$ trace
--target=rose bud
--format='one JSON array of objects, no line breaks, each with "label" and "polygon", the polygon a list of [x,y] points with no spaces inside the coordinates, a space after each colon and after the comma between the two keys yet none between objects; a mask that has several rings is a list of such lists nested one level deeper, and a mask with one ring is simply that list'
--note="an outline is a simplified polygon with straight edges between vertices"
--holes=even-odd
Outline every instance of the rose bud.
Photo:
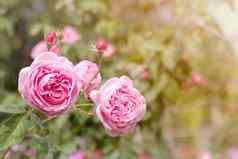
[{"label": "rose bud", "polygon": [[95,46],[98,52],[99,51],[105,51],[107,49],[108,45],[108,42],[104,39],[100,38],[96,40],[96,42]]},{"label": "rose bud", "polygon": [[80,35],[76,29],[74,27],[70,26],[66,26],[65,28],[64,26],[62,41],[63,43],[72,44],[73,44],[80,40]]},{"label": "rose bud", "polygon": [[92,90],[97,89],[101,82],[101,77],[97,64],[94,63],[90,61],[84,60],[83,60],[75,66],[75,71],[77,75],[78,81],[82,86],[82,89],[86,98],[89,98],[89,95]]},{"label": "rose bud", "polygon": [[40,42],[36,44],[33,48],[31,52],[31,56],[33,60],[34,59],[39,55],[41,54],[49,51],[54,53],[58,55],[60,54],[60,52],[59,48],[55,45],[54,45],[49,49],[51,50],[48,50],[47,45],[48,44],[44,41],[40,41]]},{"label": "rose bud", "polygon": [[68,110],[75,102],[78,96],[80,90],[80,86],[78,82],[77,83],[77,78],[75,73],[73,64],[64,57],[58,57],[55,53],[49,52],[45,52],[35,58],[35,59],[31,65],[22,69],[19,74],[18,85],[18,89],[20,93],[27,103],[32,107],[38,110],[48,116],[55,116],[60,114]]},{"label": "rose bud", "polygon": [[132,80],[125,76],[118,78],[112,78],[105,83],[98,91],[91,91],[90,96],[95,105],[95,112],[97,116],[104,126],[108,134],[113,137],[121,135],[126,134],[133,131],[137,124],[143,117],[146,111],[146,106],[145,99],[138,90],[134,88]]},{"label": "rose bud", "polygon": [[146,80],[148,80],[150,77],[150,72],[148,68],[146,67],[142,67],[141,75],[141,79]]},{"label": "rose bud", "polygon": [[68,159],[86,159],[86,156],[84,152],[80,150],[80,151],[75,152],[70,155]]},{"label": "rose bud", "polygon": [[47,33],[47,34],[45,38],[46,43],[47,41],[47,44],[52,45],[54,45],[56,43],[57,37],[57,32],[51,32]]}]

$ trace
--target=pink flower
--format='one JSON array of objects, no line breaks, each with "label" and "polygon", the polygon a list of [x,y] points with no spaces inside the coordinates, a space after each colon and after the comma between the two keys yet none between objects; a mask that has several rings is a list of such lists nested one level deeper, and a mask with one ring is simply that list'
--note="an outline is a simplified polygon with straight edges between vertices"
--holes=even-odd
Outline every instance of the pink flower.
[{"label": "pink flower", "polygon": [[75,66],[75,72],[76,72],[79,83],[82,85],[82,90],[83,90],[86,97],[88,98],[91,91],[95,89],[100,85],[101,81],[101,77],[97,64],[94,63],[90,61],[84,60],[83,60]]},{"label": "pink flower", "polygon": [[46,35],[45,40],[48,44],[53,45],[56,43],[57,37],[57,32],[50,32]]},{"label": "pink flower", "polygon": [[115,48],[112,44],[108,44],[107,48],[103,51],[103,56],[104,58],[108,58],[112,57],[115,52]]},{"label": "pink flower", "polygon": [[50,116],[54,116],[66,111],[73,105],[77,97],[80,90],[80,85],[78,84],[76,75],[74,71],[74,67],[72,63],[63,57],[59,57],[55,54],[51,52],[45,52],[38,56],[37,56],[31,65],[22,69],[19,74],[18,85],[18,89],[20,93],[29,105],[44,113],[45,115]]},{"label": "pink flower", "polygon": [[227,156],[228,154],[229,159],[238,159],[238,149],[234,147],[230,148],[227,152]]},{"label": "pink flower", "polygon": [[51,52],[55,52],[53,53],[59,54],[60,53],[60,49],[56,44],[52,46],[49,50]]},{"label": "pink flower", "polygon": [[64,26],[62,41],[63,43],[72,44],[73,44],[80,40],[80,36],[78,32],[74,27],[70,26],[66,26],[65,28]]},{"label": "pink flower", "polygon": [[49,50],[47,48],[47,43],[44,41],[40,41],[40,42],[36,44],[33,48],[31,52],[31,55],[32,59],[36,58],[38,55]]},{"label": "pink flower", "polygon": [[31,56],[33,60],[34,59],[39,55],[41,54],[49,51],[54,53],[58,55],[59,55],[60,50],[59,49],[56,45],[54,45],[49,49],[51,50],[48,50],[47,45],[48,44],[44,41],[40,41],[40,42],[36,44],[33,48],[31,52]]},{"label": "pink flower", "polygon": [[96,41],[95,46],[93,46],[94,51],[99,52],[97,53],[101,53],[104,58],[108,58],[112,57],[112,56],[115,52],[115,47],[110,43],[104,39],[102,38],[98,38]]},{"label": "pink flower", "polygon": [[77,151],[79,152],[72,153],[69,157],[68,159],[86,159],[86,155],[85,154],[83,151]]},{"label": "pink flower", "polygon": [[97,40],[95,46],[97,50],[102,51],[106,50],[108,46],[108,42],[104,39],[100,38],[98,39]]},{"label": "pink flower", "polygon": [[141,95],[139,91],[133,87],[133,83],[127,76],[123,76],[119,78],[112,78],[105,83],[98,91],[91,91],[90,97],[93,101],[95,105],[95,111],[97,116],[104,126],[107,132],[111,136],[116,136],[125,134],[129,132],[133,131],[139,121],[142,120],[146,110],[145,98]]}]

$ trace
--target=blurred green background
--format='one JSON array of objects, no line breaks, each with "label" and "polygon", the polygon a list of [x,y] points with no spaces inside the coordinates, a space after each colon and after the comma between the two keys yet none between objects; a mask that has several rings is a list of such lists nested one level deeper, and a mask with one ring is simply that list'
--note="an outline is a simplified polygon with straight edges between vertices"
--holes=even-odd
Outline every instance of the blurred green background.
[{"label": "blurred green background", "polygon": [[[17,81],[19,70],[31,63],[30,53],[35,44],[43,39],[45,33],[52,31],[61,31],[65,25],[73,25],[79,32],[82,38],[76,45],[64,45],[61,53],[75,63],[83,59],[88,59],[95,61],[96,54],[89,47],[99,37],[104,37],[115,46],[116,52],[113,57],[104,60],[102,71],[104,81],[113,76],[127,75],[133,79],[136,87],[145,95],[147,102],[147,112],[143,120],[137,128],[134,134],[122,137],[112,138],[105,134],[104,129],[98,120],[79,112],[73,112],[67,115],[63,115],[47,124],[47,128],[40,128],[35,135],[25,137],[17,142],[29,149],[34,149],[37,153],[33,157],[26,154],[15,153],[11,158],[34,158],[65,159],[71,153],[79,149],[85,151],[90,158],[97,151],[102,152],[102,159],[188,159],[192,158],[203,159],[211,159],[201,157],[205,152],[209,152],[216,159],[224,155],[224,159],[238,159],[229,157],[228,150],[238,148],[238,128],[237,124],[238,118],[238,51],[238,2],[230,0],[0,0],[0,99],[1,107],[11,104],[20,105],[25,104],[17,92]],[[187,85],[193,78],[195,72],[204,80],[206,84],[197,84]],[[0,120],[5,120],[8,114],[0,112]]]}]

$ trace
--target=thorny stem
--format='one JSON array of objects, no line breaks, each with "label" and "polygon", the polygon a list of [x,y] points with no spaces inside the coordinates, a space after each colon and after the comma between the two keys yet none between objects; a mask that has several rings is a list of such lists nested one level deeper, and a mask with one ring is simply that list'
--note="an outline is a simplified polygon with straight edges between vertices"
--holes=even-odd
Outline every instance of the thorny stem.
[{"label": "thorny stem", "polygon": [[[55,118],[56,117],[51,117],[53,118],[48,118],[43,120],[41,123],[42,125],[51,120]],[[29,133],[35,129],[36,128],[35,125],[31,127],[28,131]]]}]

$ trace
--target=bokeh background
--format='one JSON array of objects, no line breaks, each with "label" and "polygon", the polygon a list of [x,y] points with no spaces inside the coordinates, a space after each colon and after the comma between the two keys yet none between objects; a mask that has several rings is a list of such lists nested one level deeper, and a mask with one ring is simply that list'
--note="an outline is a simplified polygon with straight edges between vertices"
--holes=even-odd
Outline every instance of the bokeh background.
[{"label": "bokeh background", "polygon": [[[32,60],[30,56],[31,50],[37,42],[43,39],[45,33],[52,31],[61,31],[64,26],[69,25],[74,26],[80,34],[81,39],[76,45],[64,45],[61,52],[65,56],[76,63],[83,59],[95,60],[96,55],[89,46],[99,37],[104,37],[114,45],[116,52],[112,58],[105,59],[102,70],[103,78],[105,80],[113,76],[127,75],[133,79],[136,87],[143,93],[147,101],[147,112],[143,120],[138,126],[134,134],[122,137],[112,138],[105,134],[104,128],[98,120],[81,112],[73,112],[55,119],[47,124],[46,128],[39,128],[35,134],[24,138],[16,143],[22,146],[25,152],[17,151],[10,158],[65,159],[70,153],[81,150],[88,154],[88,158],[121,159],[238,159],[238,56],[238,0],[230,0],[0,0],[0,99],[1,107],[11,104],[20,105],[25,104],[17,92],[17,83],[18,73],[21,68],[30,64]],[[0,113],[0,120],[6,119],[7,114]],[[5,125],[0,121],[0,128]]]}]

